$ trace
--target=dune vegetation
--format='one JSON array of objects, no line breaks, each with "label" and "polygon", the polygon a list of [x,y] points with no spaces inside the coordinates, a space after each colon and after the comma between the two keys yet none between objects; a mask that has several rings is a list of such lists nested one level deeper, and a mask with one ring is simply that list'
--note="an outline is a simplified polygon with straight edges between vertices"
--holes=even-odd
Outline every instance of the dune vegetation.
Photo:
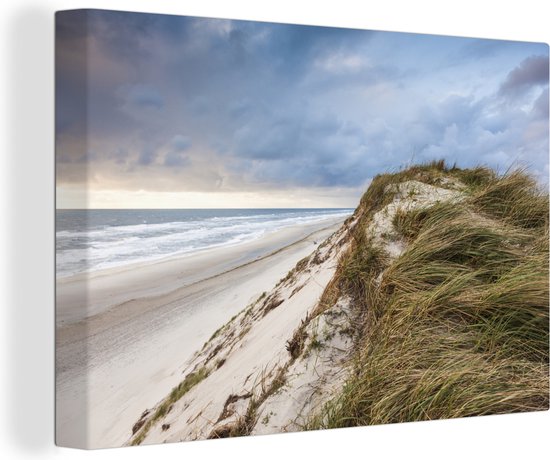
[{"label": "dune vegetation", "polygon": [[[439,161],[375,177],[356,211],[358,222],[351,232],[351,248],[340,262],[336,279],[340,295],[351,296],[354,313],[354,347],[351,353],[349,375],[339,392],[308,420],[307,429],[343,427],[542,410],[548,410],[549,374],[548,194],[524,171],[512,171],[500,176],[488,168],[458,169]],[[400,184],[411,181],[454,191],[458,198],[420,206],[397,208],[391,217],[391,230],[378,237],[372,231],[375,214],[386,211]],[[397,256],[388,253],[387,247],[398,240],[403,250]],[[414,199],[414,189],[409,188],[409,198]]]},{"label": "dune vegetation", "polygon": [[213,334],[187,366],[184,380],[153,408],[145,410],[133,427],[129,445],[224,437],[545,410],[549,407],[549,276],[548,194],[524,171],[514,170],[500,176],[485,166],[464,170],[438,161],[374,177],[353,215],[278,282]]}]

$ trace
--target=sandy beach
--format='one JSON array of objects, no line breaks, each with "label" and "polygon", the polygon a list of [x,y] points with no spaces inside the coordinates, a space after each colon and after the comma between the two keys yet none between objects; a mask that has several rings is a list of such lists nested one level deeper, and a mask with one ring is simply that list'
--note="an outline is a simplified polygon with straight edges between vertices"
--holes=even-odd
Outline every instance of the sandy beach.
[{"label": "sandy beach", "polygon": [[266,291],[270,290],[299,260],[308,255],[340,226],[343,219],[329,219],[319,223],[291,227],[250,242],[228,247],[208,250],[188,256],[106,270],[60,279],[57,283],[57,355],[56,359],[57,409],[57,443],[68,446],[102,447],[122,445],[131,435],[132,426],[145,408],[152,407],[181,380],[181,375],[193,356],[214,331]]}]

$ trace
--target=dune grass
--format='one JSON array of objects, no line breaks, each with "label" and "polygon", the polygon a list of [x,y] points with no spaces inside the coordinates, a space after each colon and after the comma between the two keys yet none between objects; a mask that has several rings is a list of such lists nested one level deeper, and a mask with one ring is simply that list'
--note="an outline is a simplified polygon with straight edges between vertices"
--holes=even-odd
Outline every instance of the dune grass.
[{"label": "dune grass", "polygon": [[195,386],[207,377],[211,371],[205,367],[200,367],[197,371],[189,373],[182,382],[173,388],[169,396],[159,405],[151,416],[151,417],[143,421],[144,422],[136,432],[134,437],[131,442],[131,445],[140,445],[143,441],[151,428],[155,422],[169,413],[172,408],[173,404],[179,400]]},{"label": "dune grass", "polygon": [[[543,410],[548,409],[548,339],[549,302],[548,269],[548,195],[540,191],[528,175],[518,170],[499,177],[487,167],[463,170],[436,162],[376,177],[360,203],[361,222],[355,227],[353,248],[341,265],[345,291],[353,298],[360,334],[356,344],[350,376],[339,394],[309,419],[308,429],[340,427]],[[392,262],[366,234],[371,215],[393,199],[387,191],[388,184],[414,179],[437,185],[444,176],[459,180],[468,196],[459,204],[439,203],[428,208],[395,214],[393,225],[407,243],[407,250]]]}]

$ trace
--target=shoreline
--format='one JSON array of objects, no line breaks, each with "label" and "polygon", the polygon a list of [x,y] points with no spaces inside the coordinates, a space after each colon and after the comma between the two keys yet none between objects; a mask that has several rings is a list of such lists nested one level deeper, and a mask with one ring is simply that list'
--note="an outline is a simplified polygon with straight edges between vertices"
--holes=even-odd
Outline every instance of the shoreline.
[{"label": "shoreline", "polygon": [[[273,286],[301,259],[311,253],[318,245],[339,228],[345,219],[328,219],[315,226],[304,225],[271,234],[257,241],[209,252],[198,257],[172,260],[151,264],[120,273],[110,272],[72,282],[73,287],[95,279],[103,289],[96,299],[96,313],[86,318],[58,325],[56,336],[57,348],[57,385],[58,433],[63,434],[62,444],[95,446],[120,445],[130,436],[133,422],[138,419],[144,407],[150,407],[175,385],[192,356],[218,328]],[[108,291],[123,280],[133,291],[124,295]],[[85,301],[91,297],[86,291],[78,301]],[[140,286],[138,296],[133,288],[136,284]],[[88,413],[88,420],[82,420],[82,413]],[[165,283],[161,286],[153,286],[159,280]],[[147,276],[146,283],[140,283]],[[81,388],[87,388],[82,395]],[[186,273],[191,274],[183,280]]]},{"label": "shoreline", "polygon": [[[311,234],[345,220],[345,218],[330,218],[314,223],[291,226],[265,235],[255,240],[234,245],[206,249],[193,253],[174,255],[143,262],[137,262],[56,279],[56,324],[58,328],[92,317],[120,304],[139,298],[161,295],[223,273],[268,256],[307,237]],[[131,286],[131,290],[124,290],[124,286]]]}]

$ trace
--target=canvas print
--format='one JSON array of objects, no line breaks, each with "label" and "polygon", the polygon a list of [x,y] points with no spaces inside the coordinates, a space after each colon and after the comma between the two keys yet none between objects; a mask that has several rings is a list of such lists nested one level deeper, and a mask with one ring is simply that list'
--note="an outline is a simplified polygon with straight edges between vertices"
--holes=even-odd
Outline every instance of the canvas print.
[{"label": "canvas print", "polygon": [[547,44],[98,10],[58,11],[56,23],[56,443],[62,446],[85,448],[115,447],[548,410],[548,292],[549,56]]}]

